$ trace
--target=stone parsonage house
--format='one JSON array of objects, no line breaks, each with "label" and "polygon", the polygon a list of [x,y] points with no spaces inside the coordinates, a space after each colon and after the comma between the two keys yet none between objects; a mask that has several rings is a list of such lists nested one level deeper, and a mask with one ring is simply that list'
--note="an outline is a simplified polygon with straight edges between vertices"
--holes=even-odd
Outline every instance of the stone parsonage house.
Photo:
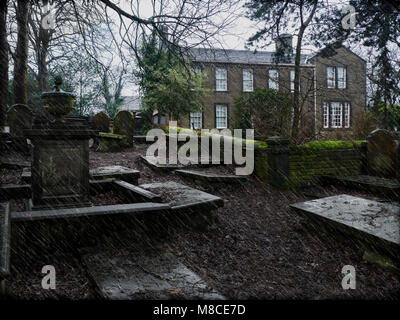
[{"label": "stone parsonage house", "polygon": [[[244,92],[250,92],[257,88],[269,88],[294,92],[294,55],[292,45],[292,37],[284,34],[276,43],[276,50],[283,50],[279,57],[273,52],[257,52],[242,50],[228,50],[195,48],[190,50],[190,60],[194,72],[204,72],[207,76],[206,86],[212,91],[204,98],[203,111],[191,113],[185,118],[181,118],[179,126],[212,129],[232,128],[232,117],[234,105],[233,99],[240,96]],[[357,113],[364,110],[366,105],[366,61],[345,47],[340,47],[332,54],[326,54],[326,49],[311,55],[301,55],[300,91],[301,98],[304,103],[301,125],[303,132],[313,135],[328,136],[339,131],[346,135],[351,132]]]}]

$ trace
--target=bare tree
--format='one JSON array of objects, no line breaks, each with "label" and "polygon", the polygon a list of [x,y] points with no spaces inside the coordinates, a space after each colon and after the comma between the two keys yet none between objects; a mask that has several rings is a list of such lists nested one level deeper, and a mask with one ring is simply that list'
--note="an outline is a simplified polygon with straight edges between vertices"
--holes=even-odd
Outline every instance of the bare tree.
[{"label": "bare tree", "polygon": [[[130,6],[122,6],[111,1],[107,0],[100,0],[104,5],[105,16],[108,22],[112,18],[109,11],[116,13],[119,20],[118,33],[114,38],[120,47],[124,46],[129,49],[129,53],[136,59],[140,59],[139,52],[141,45],[142,34],[150,34],[155,32],[159,37],[163,45],[165,50],[173,51],[183,59],[191,47],[202,46],[212,46],[220,43],[217,36],[222,36],[236,20],[239,11],[241,7],[241,1],[237,0],[209,0],[205,1],[191,0],[158,0],[146,1],[146,5],[151,7],[151,12],[146,15],[143,12],[143,1],[138,0],[130,2]],[[123,50],[119,51],[124,54]]]},{"label": "bare tree", "polygon": [[27,80],[28,58],[28,24],[29,0],[17,0],[17,8],[16,15],[18,28],[18,32],[17,45],[15,54],[14,77],[14,103],[27,104],[28,99]]},{"label": "bare tree", "polygon": [[8,58],[8,52],[7,29],[7,1],[1,1],[0,4],[0,48],[1,46],[0,55],[0,132],[5,124],[6,113],[6,109],[8,98],[8,67],[9,63]]},{"label": "bare tree", "polygon": [[269,1],[260,1],[250,0],[245,4],[249,11],[249,17],[254,20],[263,22],[264,26],[249,39],[249,43],[252,45],[257,42],[261,41],[265,41],[267,37],[273,36],[279,38],[281,31],[286,29],[290,25],[296,27],[294,33],[297,37],[297,42],[294,60],[295,64],[294,93],[293,105],[292,140],[298,139],[299,127],[304,104],[301,98],[299,87],[300,81],[300,67],[302,46],[306,31],[315,16],[318,6],[322,5],[322,1],[314,0],[301,0]]},{"label": "bare tree", "polygon": [[[38,87],[40,91],[46,91],[48,84],[49,68],[55,67],[57,63],[67,62],[70,58],[72,52],[82,45],[82,38],[86,36],[86,32],[97,26],[101,22],[102,18],[99,10],[99,6],[92,5],[88,2],[75,3],[75,1],[60,1],[54,2],[50,8],[48,0],[31,1],[31,13],[29,16],[29,37],[32,53],[30,61],[30,70],[34,73],[38,83]],[[54,20],[53,26],[51,21],[45,21],[49,17]],[[90,45],[96,45],[92,41]]]}]

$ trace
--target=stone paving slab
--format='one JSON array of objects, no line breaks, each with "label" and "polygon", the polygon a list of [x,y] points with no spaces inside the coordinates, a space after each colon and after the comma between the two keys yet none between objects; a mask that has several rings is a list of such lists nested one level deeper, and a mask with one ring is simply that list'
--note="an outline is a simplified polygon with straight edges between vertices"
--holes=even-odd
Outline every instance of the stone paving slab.
[{"label": "stone paving slab", "polygon": [[195,207],[208,206],[216,208],[223,206],[223,200],[219,197],[188,186],[171,181],[167,181],[169,182],[144,184],[139,186],[144,189],[149,190],[155,193],[166,193],[171,199],[170,204],[172,210],[181,209]]},{"label": "stone paving slab", "polygon": [[218,182],[216,183],[225,182],[236,182],[245,181],[247,177],[238,175],[218,174],[200,171],[188,170],[176,170],[175,172],[179,175],[195,180],[200,180],[208,182]]},{"label": "stone paving slab", "polygon": [[204,280],[184,265],[174,256],[170,253],[166,252],[154,252],[140,253],[126,249],[120,249],[111,251],[107,251],[96,249],[87,249],[81,251],[82,258],[87,268],[90,275],[97,285],[101,293],[106,299],[121,300],[133,300],[152,299],[156,300],[179,299],[190,299],[221,300],[225,298],[213,289],[208,287]]},{"label": "stone paving slab", "polygon": [[359,240],[368,247],[371,245],[377,250],[383,250],[388,254],[400,258],[399,252],[400,246],[400,206],[390,203],[383,203],[343,194],[336,196],[328,197],[294,204],[290,205],[295,211],[317,223],[331,227],[335,230],[339,230],[349,237],[349,243],[353,240]]},{"label": "stone paving slab", "polygon": [[11,226],[9,205],[8,201],[0,204],[0,278],[5,275],[9,274],[10,264],[10,236]]},{"label": "stone paving slab", "polygon": [[100,215],[123,214],[128,214],[142,212],[164,211],[170,209],[170,205],[168,204],[144,202],[146,203],[135,203],[114,205],[86,207],[51,210],[38,210],[32,211],[12,212],[11,217],[13,221],[30,221],[62,218],[62,219],[78,217]]},{"label": "stone paving slab", "polygon": [[109,166],[99,167],[90,170],[90,177],[95,180],[101,179],[105,179],[114,178],[120,180],[126,181],[126,182],[134,184],[138,184],[138,180],[140,176],[140,172],[137,170],[121,166],[115,165],[113,166]]}]

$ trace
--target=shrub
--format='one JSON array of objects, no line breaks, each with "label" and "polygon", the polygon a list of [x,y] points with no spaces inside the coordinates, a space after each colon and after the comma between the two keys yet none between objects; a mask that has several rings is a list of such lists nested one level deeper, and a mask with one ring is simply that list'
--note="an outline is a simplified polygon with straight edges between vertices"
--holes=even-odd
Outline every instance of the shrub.
[{"label": "shrub", "polygon": [[249,129],[251,128],[255,130],[255,138],[259,140],[265,140],[268,136],[277,136],[290,137],[290,123],[292,108],[292,99],[289,94],[272,89],[256,89],[250,93],[243,93],[240,98],[234,99],[235,106],[234,109],[234,127],[240,129]]}]

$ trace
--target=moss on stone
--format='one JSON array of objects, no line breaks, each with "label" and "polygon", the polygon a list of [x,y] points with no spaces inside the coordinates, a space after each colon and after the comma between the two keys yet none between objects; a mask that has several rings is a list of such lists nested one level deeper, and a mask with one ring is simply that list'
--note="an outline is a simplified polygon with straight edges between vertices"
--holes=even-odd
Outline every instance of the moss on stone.
[{"label": "moss on stone", "polygon": [[335,141],[331,140],[319,140],[315,141],[312,141],[296,147],[295,147],[291,149],[308,150],[318,151],[321,150],[342,149],[345,149],[360,148],[362,144],[362,143],[366,142],[364,140],[352,141],[345,141],[339,140]]},{"label": "moss on stone", "polygon": [[100,132],[99,135],[101,137],[115,139],[123,140],[125,137],[124,135],[120,135],[111,133],[108,133]]}]

